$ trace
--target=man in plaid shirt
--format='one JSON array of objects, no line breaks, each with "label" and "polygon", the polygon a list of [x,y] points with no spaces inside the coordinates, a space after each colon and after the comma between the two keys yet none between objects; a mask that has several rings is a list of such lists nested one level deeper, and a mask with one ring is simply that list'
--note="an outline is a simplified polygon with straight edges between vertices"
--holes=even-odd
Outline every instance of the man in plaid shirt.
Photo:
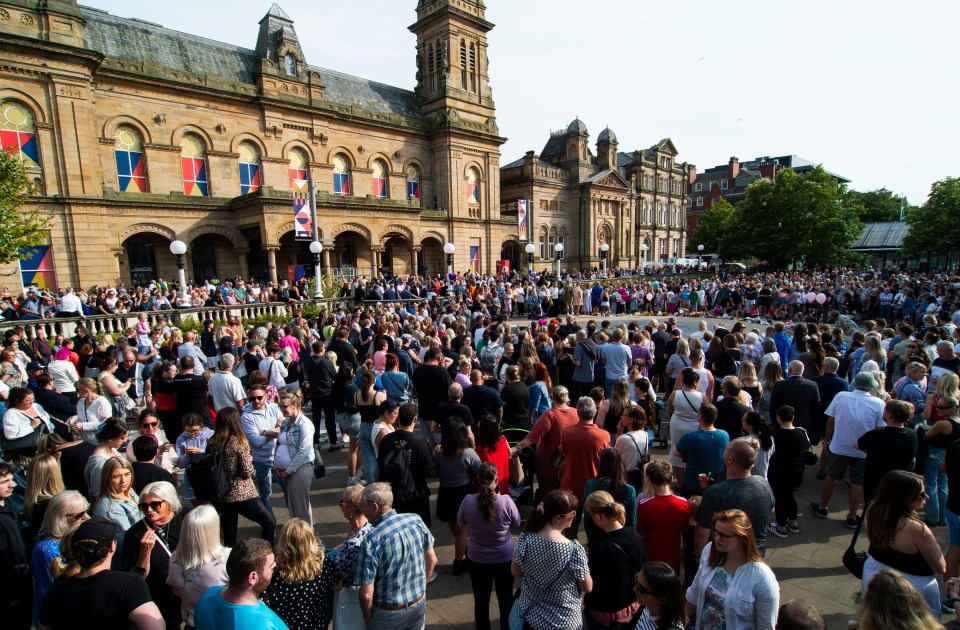
[{"label": "man in plaid shirt", "polygon": [[759,342],[758,335],[754,332],[750,332],[746,334],[744,343],[737,347],[741,354],[741,361],[751,361],[758,369],[763,356],[762,346]]},{"label": "man in plaid shirt", "polygon": [[356,582],[360,584],[360,604],[368,629],[424,628],[426,607],[425,592],[428,576],[432,575],[437,559],[434,549],[434,537],[417,514],[399,514],[393,508],[393,495],[390,484],[381,482],[368,485],[361,495],[361,509],[374,528],[363,541],[357,566]]}]

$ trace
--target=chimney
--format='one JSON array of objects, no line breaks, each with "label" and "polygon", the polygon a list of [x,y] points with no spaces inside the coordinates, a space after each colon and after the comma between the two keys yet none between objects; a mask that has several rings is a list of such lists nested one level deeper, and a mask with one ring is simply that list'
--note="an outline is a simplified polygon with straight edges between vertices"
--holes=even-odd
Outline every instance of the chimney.
[{"label": "chimney", "polygon": [[697,177],[697,169],[695,165],[689,164],[687,168],[687,173],[688,185],[692,185],[695,181]]},{"label": "chimney", "polygon": [[739,175],[740,169],[739,159],[735,156],[729,158],[728,167],[728,186],[733,187],[735,178]]}]

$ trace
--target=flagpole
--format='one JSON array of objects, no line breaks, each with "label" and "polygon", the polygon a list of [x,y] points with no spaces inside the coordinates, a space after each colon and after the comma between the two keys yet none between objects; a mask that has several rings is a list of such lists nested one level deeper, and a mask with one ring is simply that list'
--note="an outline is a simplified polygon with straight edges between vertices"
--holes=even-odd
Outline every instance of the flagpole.
[{"label": "flagpole", "polygon": [[[312,219],[313,235],[313,242],[319,243],[319,232],[316,203],[316,181],[312,178],[308,180],[309,192],[309,200]],[[323,299],[322,284],[322,274],[320,254],[321,248],[320,251],[314,252],[315,274],[315,290],[314,295],[315,299]]]}]

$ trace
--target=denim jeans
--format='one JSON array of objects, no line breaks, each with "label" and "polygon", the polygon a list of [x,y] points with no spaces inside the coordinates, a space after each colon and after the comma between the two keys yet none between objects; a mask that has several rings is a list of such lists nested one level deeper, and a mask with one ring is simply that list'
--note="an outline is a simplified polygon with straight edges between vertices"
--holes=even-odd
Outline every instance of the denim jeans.
[{"label": "denim jeans", "polygon": [[927,461],[924,471],[924,481],[925,489],[930,498],[927,501],[924,519],[929,523],[937,523],[945,521],[945,516],[947,493],[947,474],[939,469],[945,455],[945,448],[928,447]]},{"label": "denim jeans", "polygon": [[374,423],[362,422],[360,426],[360,433],[359,435],[361,460],[364,471],[365,478],[367,482],[373,482],[377,480],[376,472],[377,468],[376,453],[373,445],[371,439],[373,432]]},{"label": "denim jeans", "polygon": [[413,630],[425,628],[426,596],[414,605],[400,610],[390,611],[384,610],[374,605],[371,618],[367,622],[366,626],[367,630]]},{"label": "denim jeans", "polygon": [[272,480],[273,462],[261,462],[253,461],[256,474],[255,484],[259,495],[268,512],[273,515],[271,502],[272,488]]}]

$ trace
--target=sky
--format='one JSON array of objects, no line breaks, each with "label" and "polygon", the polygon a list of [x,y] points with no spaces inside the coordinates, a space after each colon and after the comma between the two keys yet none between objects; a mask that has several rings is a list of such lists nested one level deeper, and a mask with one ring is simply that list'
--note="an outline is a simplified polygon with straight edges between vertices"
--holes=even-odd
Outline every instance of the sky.
[{"label": "sky", "polygon": [[[687,0],[683,2],[637,0],[486,0],[488,20],[496,25],[489,35],[490,78],[500,131],[509,140],[502,146],[502,165],[543,147],[551,130],[563,129],[578,115],[587,125],[593,142],[606,125],[616,132],[621,152],[646,148],[669,136],[679,150],[678,161],[695,164],[700,171],[726,162],[731,155],[745,161],[761,156],[795,154],[851,179],[851,189],[868,190],[886,187],[917,205],[924,203],[934,180],[960,175],[960,40],[956,33],[960,8],[958,0],[924,0],[915,4],[885,0],[806,0],[802,2]],[[410,89],[415,85],[415,36],[406,29],[415,21],[416,0],[279,0],[294,22],[307,63]],[[89,0],[81,2],[123,17],[137,17],[170,28],[253,49],[259,23],[272,2],[251,0],[170,0],[137,4],[124,0]]]}]

